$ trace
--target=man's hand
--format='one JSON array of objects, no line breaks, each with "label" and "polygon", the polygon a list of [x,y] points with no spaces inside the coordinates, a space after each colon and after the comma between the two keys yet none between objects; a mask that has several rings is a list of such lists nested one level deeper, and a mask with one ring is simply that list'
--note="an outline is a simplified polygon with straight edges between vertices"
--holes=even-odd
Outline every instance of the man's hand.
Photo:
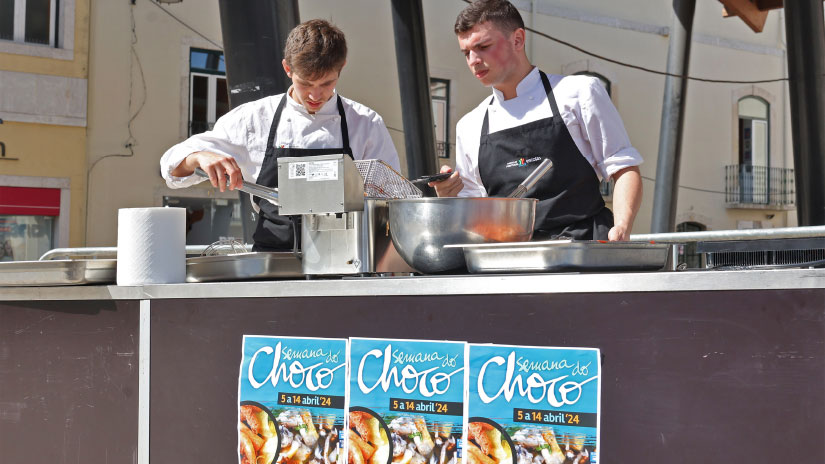
[{"label": "man's hand", "polygon": [[614,227],[612,227],[608,233],[608,240],[613,241],[628,241],[634,220],[640,206],[642,198],[642,185],[640,171],[637,166],[621,169],[612,176],[615,183],[613,197]]},{"label": "man's hand", "polygon": [[615,225],[608,231],[608,241],[629,241],[630,232],[625,225]]},{"label": "man's hand", "polygon": [[[170,174],[177,177],[183,177],[193,175],[195,168],[199,167],[209,175],[209,179],[213,187],[220,189],[221,193],[225,191],[228,185],[230,191],[241,187],[243,182],[242,173],[239,166],[234,158],[220,155],[215,153],[202,151],[193,153],[187,156]],[[227,184],[225,180],[225,176],[229,176],[229,183]]]},{"label": "man's hand", "polygon": [[440,171],[441,173],[452,172],[454,173],[448,178],[444,180],[435,182],[429,182],[428,186],[433,187],[436,191],[437,197],[455,197],[464,187],[462,180],[457,171],[453,172],[451,166],[443,165]]}]

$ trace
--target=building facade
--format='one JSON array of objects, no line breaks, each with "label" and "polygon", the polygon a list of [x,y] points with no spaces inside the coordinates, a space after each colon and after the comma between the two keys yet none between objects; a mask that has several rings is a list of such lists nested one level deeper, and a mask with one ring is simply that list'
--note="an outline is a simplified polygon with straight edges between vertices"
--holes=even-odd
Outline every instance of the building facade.
[{"label": "building facade", "polygon": [[[144,206],[186,206],[190,213],[190,243],[209,243],[223,236],[240,236],[240,209],[236,193],[217,193],[210,188],[168,189],[158,174],[158,159],[168,147],[194,132],[207,129],[227,108],[218,2],[106,2],[98,0],[92,3],[88,106],[87,161],[90,179],[87,245],[115,245],[117,208]],[[697,2],[689,75],[700,78],[731,81],[727,83],[692,81],[688,85],[677,217],[677,230],[708,230],[796,226],[787,82],[743,83],[786,77],[783,11],[771,11],[763,33],[757,35],[738,19],[724,19],[718,2]],[[530,28],[618,62],[665,71],[672,9],[668,1],[638,0],[611,3],[594,0],[515,0]],[[405,167],[402,115],[389,2],[377,0],[300,0],[301,19],[324,18],[333,21],[348,35],[349,57],[338,84],[339,93],[369,106],[383,115]],[[601,78],[622,116],[631,139],[646,160],[641,167],[646,192],[633,232],[646,233],[650,227],[665,76],[624,66],[582,52],[534,33],[528,33],[528,56],[545,72],[561,74],[585,73]],[[466,4],[460,0],[423,0],[438,152],[443,163],[454,163],[455,122],[491,92],[480,85],[467,69],[452,30],[456,15]],[[603,192],[610,202],[610,184],[605,184]]]},{"label": "building facade", "polygon": [[86,147],[89,22],[90,0],[8,0],[0,4],[0,139],[0,260],[35,260],[50,248],[83,245],[85,241]]}]

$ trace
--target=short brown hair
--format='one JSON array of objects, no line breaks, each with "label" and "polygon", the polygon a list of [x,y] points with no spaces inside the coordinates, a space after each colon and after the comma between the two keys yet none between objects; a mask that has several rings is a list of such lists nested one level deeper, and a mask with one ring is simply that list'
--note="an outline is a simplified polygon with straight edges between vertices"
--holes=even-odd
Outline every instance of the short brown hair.
[{"label": "short brown hair", "polygon": [[311,80],[322,76],[331,71],[340,71],[346,61],[347,49],[346,40],[343,32],[331,23],[321,19],[313,19],[300,24],[289,33],[284,51],[284,57],[289,67],[298,72],[301,76]]},{"label": "short brown hair", "polygon": [[476,0],[459,13],[455,23],[454,30],[456,35],[464,33],[468,31],[478,24],[490,21],[498,28],[502,31],[508,33],[512,32],[519,28],[524,28],[524,22],[518,10],[509,1],[503,0]]}]

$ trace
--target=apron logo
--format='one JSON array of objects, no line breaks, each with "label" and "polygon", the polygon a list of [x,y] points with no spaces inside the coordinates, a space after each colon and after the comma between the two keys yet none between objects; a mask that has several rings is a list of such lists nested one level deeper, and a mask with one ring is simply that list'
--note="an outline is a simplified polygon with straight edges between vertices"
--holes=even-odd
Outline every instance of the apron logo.
[{"label": "apron logo", "polygon": [[532,163],[538,162],[542,160],[542,157],[538,156],[538,157],[527,158],[523,157],[518,158],[517,160],[506,163],[505,168],[518,167],[523,167],[528,165]]}]

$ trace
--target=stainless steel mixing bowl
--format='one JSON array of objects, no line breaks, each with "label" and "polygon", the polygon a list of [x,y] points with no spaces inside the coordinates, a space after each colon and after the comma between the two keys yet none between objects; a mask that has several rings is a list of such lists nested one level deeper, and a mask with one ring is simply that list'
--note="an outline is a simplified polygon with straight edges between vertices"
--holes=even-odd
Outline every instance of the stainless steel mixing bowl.
[{"label": "stainless steel mixing bowl", "polygon": [[389,223],[392,240],[398,252],[410,266],[423,273],[436,273],[463,268],[465,264],[462,248],[445,248],[446,245],[528,241],[532,237],[537,200],[529,198],[417,198],[389,200]]}]

